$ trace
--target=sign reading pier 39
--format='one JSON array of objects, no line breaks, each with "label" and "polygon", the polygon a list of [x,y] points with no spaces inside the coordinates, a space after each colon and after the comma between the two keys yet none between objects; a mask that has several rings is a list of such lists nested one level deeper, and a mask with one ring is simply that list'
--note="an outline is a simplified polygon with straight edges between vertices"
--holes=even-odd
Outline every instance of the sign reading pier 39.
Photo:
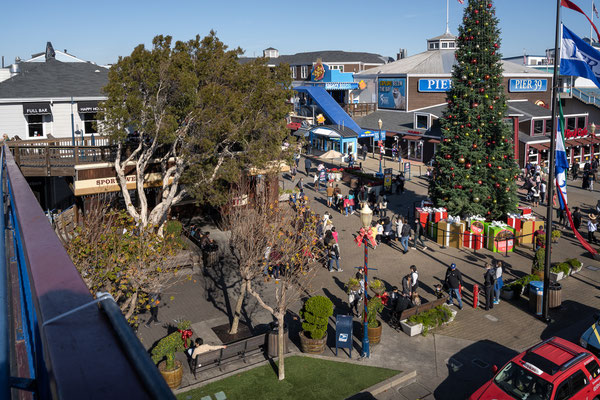
[{"label": "sign reading pier 39", "polygon": [[509,92],[543,92],[547,91],[547,79],[509,79]]}]

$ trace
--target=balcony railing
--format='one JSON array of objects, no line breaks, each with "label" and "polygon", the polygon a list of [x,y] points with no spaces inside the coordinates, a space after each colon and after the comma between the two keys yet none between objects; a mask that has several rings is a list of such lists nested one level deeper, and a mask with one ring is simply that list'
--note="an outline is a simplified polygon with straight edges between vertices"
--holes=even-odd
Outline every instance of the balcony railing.
[{"label": "balcony railing", "polygon": [[0,399],[18,398],[31,397],[39,399],[147,399],[174,399],[173,395],[147,353],[124,318],[115,302],[106,294],[94,299],[53,230],[7,147],[3,145],[0,162],[0,190],[0,208],[3,212],[0,227],[6,238],[0,245]]}]

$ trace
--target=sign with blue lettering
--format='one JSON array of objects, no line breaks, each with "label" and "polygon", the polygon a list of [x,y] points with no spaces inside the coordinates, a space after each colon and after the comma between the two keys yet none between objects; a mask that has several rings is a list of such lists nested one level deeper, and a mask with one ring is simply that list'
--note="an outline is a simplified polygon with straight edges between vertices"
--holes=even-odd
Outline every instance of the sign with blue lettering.
[{"label": "sign with blue lettering", "polygon": [[400,110],[406,111],[406,78],[380,78],[378,82],[378,108]]},{"label": "sign with blue lettering", "polygon": [[419,92],[445,92],[449,91],[452,87],[452,79],[419,79],[418,84],[418,88]]},{"label": "sign with blue lettering", "polygon": [[358,89],[358,83],[352,82],[325,82],[325,90],[351,90]]},{"label": "sign with blue lettering", "polygon": [[336,315],[336,357],[337,355],[337,348],[348,348],[350,353],[349,352],[350,359],[353,345],[353,317],[348,315]]},{"label": "sign with blue lettering", "polygon": [[543,92],[547,91],[547,79],[509,79],[509,92]]}]

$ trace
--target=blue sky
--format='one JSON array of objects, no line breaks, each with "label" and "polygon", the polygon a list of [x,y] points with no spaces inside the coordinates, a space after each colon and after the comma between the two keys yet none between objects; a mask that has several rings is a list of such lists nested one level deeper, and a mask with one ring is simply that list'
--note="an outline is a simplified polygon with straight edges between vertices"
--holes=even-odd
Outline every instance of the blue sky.
[{"label": "blue sky", "polygon": [[[220,39],[230,46],[241,46],[248,56],[259,55],[265,47],[276,47],[282,55],[305,51],[329,50],[364,51],[395,57],[399,48],[407,48],[409,56],[425,50],[425,40],[443,33],[445,29],[446,0],[323,0],[315,2],[303,2],[284,0],[265,0],[243,1],[233,0],[197,1],[179,0],[169,1],[108,0],[93,2],[65,0],[45,1],[5,1],[0,19],[4,34],[0,46],[0,55],[5,56],[5,64],[11,64],[15,57],[29,58],[32,53],[44,51],[46,41],[51,41],[56,49],[65,50],[81,58],[103,64],[115,62],[119,55],[127,55],[139,43],[149,44],[156,34],[168,34],[179,40],[187,40],[198,34],[204,36],[212,29],[216,30]],[[505,56],[523,55],[523,48],[530,54],[544,54],[545,49],[554,45],[555,0],[495,0],[502,33],[501,53]],[[589,24],[581,14],[562,8],[563,22],[579,36],[589,36]],[[455,34],[462,18],[463,6],[456,0],[450,0],[450,30]],[[590,15],[591,0],[573,0]]]}]

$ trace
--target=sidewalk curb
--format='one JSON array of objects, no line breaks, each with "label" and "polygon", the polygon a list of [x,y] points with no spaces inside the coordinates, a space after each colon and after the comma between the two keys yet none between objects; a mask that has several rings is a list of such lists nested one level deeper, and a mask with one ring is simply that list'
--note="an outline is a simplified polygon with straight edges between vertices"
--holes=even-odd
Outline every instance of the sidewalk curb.
[{"label": "sidewalk curb", "polygon": [[403,387],[407,385],[416,381],[417,375],[416,369],[411,371],[403,372],[398,374],[388,379],[366,389],[350,397],[349,399],[361,393],[370,393],[373,397],[395,387]]}]

